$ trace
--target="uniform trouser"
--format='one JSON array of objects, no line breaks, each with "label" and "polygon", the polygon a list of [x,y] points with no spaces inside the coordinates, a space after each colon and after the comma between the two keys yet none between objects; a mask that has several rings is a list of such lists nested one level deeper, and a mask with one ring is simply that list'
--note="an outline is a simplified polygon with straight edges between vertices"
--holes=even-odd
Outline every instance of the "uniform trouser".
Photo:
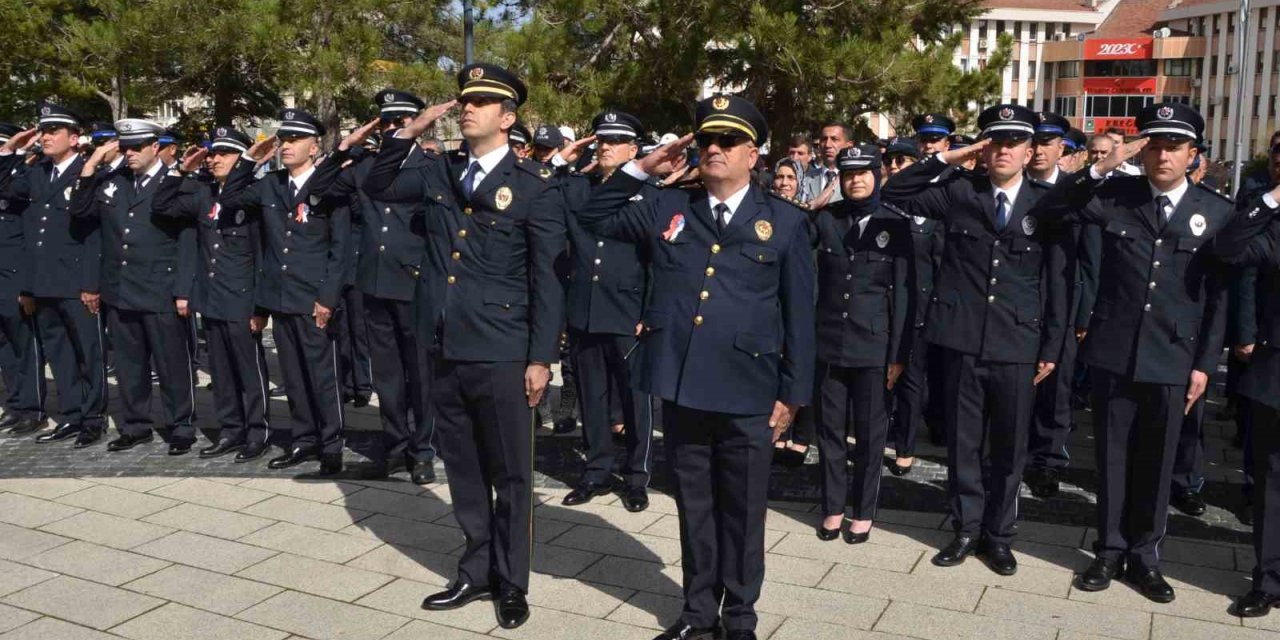
[{"label": "uniform trouser", "polygon": [[[956,535],[976,537],[980,534],[992,543],[1011,542],[1018,509],[1018,495],[1027,449],[1027,435],[1034,396],[1035,365],[986,361],[951,349],[942,349],[945,370],[944,397],[948,445],[948,498]],[[984,448],[987,469],[984,474]]]},{"label": "uniform trouser", "polygon": [[918,439],[925,428],[925,409],[930,397],[930,391],[928,367],[932,348],[919,337],[922,332],[919,328],[913,328],[914,336],[912,343],[914,347],[907,365],[895,386],[896,416],[894,423],[894,447],[897,458],[913,457]]},{"label": "uniform trouser", "polygon": [[1061,358],[1052,374],[1035,387],[1035,397],[1029,439],[1030,467],[1035,468],[1063,470],[1069,465],[1070,459],[1067,444],[1072,425],[1072,413],[1071,402],[1074,371],[1079,345],[1073,336],[1067,336]]},{"label": "uniform trouser", "polygon": [[172,429],[171,438],[178,440],[191,440],[195,439],[194,410],[194,381],[185,335],[188,321],[173,312],[155,312],[124,310],[103,304],[114,343],[117,384],[124,420],[118,429],[123,435],[140,436],[148,434],[152,428],[151,405],[152,381],[151,374],[153,361],[158,378],[164,424]]},{"label": "uniform trouser", "polygon": [[1095,367],[1092,371],[1096,449],[1099,486],[1097,501],[1099,538],[1095,548],[1100,557],[1116,560],[1126,557],[1153,568],[1159,565],[1159,547],[1166,528],[1174,454],[1184,416],[1186,385],[1169,385],[1133,382],[1123,376]]},{"label": "uniform trouser", "polygon": [[221,442],[265,442],[268,436],[269,420],[269,392],[267,363],[261,342],[262,336],[251,332],[248,321],[233,321],[212,319],[205,316],[204,321],[207,338],[206,346],[213,385],[216,417],[221,428],[219,438]]},{"label": "uniform trouser", "polygon": [[420,363],[419,340],[413,324],[413,303],[364,295],[363,306],[372,371],[373,387],[378,396],[383,433],[382,446],[371,455],[379,462],[402,459],[415,464],[430,464],[436,454],[432,443],[434,424],[429,408],[429,360]]},{"label": "uniform trouser", "polygon": [[[885,367],[868,367],[850,368],[819,364],[820,392],[817,403],[818,441],[822,470],[823,516],[843,514],[850,519],[871,520],[875,517],[882,472],[882,460],[888,429],[886,371]],[[852,496],[849,495],[848,447],[847,438],[851,431],[855,439]]]},{"label": "uniform trouser", "polygon": [[634,337],[624,335],[598,334],[574,331],[569,338],[582,410],[583,433],[586,446],[586,467],[582,478],[584,482],[604,484],[611,478],[615,459],[612,432],[612,407],[621,408],[627,455],[621,474],[629,487],[645,487],[649,484],[652,441],[652,410],[648,395],[632,389],[629,362],[623,358],[635,343]]},{"label": "uniform trouser", "polygon": [[342,303],[343,309],[338,315],[338,333],[337,346],[341,372],[340,385],[344,397],[362,396],[368,398],[373,392],[373,375],[364,303],[364,295],[354,287],[349,286],[344,291]]},{"label": "uniform trouser", "polygon": [[104,428],[107,403],[106,373],[103,346],[103,320],[101,315],[91,314],[79,299],[47,298],[36,298],[36,326],[58,390],[58,411],[64,423],[81,425],[86,429],[100,431]]},{"label": "uniform trouser", "polygon": [[722,614],[726,630],[753,630],[758,622],[753,604],[758,600],[764,576],[764,534],[772,451],[769,415],[737,415],[702,411],[663,402],[664,440],[677,505],[681,545],[684,607],[680,617],[683,622],[699,628],[714,627]]},{"label": "uniform trouser", "polygon": [[1205,455],[1203,437],[1203,429],[1206,410],[1206,402],[1203,395],[1193,407],[1191,412],[1183,418],[1178,438],[1171,479],[1173,489],[1183,493],[1199,493],[1203,488],[1204,482]]},{"label": "uniform trouser", "polygon": [[272,312],[273,334],[277,349],[280,368],[292,420],[291,432],[293,448],[319,448],[323,454],[340,454],[344,445],[341,437],[344,421],[342,401],[338,385],[338,365],[333,334],[336,330],[336,318],[332,319],[325,330],[318,328],[312,315]]},{"label": "uniform trouser", "polygon": [[7,395],[4,402],[6,414],[25,419],[43,420],[46,416],[45,411],[46,383],[44,373],[44,356],[35,326],[34,317],[23,315],[16,299],[0,301],[0,367]]},{"label": "uniform trouser", "polygon": [[527,593],[532,549],[533,449],[535,430],[524,390],[525,362],[464,362],[445,360],[432,348],[437,359],[433,362],[432,403],[456,519],[467,540],[458,564],[458,580],[480,587],[506,585]]},{"label": "uniform trouser", "polygon": [[1254,516],[1253,535],[1256,563],[1253,573],[1252,589],[1275,595],[1280,595],[1280,412],[1274,407],[1256,401],[1240,408],[1250,408],[1254,414],[1252,434],[1252,472],[1254,476]]}]

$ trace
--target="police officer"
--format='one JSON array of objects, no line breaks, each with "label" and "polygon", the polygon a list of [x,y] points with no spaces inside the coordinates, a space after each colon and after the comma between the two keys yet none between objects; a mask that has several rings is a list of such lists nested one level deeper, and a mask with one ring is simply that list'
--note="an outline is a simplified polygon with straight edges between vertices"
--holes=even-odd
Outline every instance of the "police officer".
[{"label": "police officer", "polygon": [[[0,339],[0,367],[6,392],[3,404],[5,411],[0,420],[0,427],[15,435],[34,432],[46,426],[44,360],[32,314],[27,313],[18,302],[28,267],[25,261],[23,215],[28,205],[26,199],[10,198],[0,194]],[[21,129],[11,123],[0,123],[0,144],[7,143],[13,135],[20,133]],[[28,165],[21,164],[15,170],[24,174]]]},{"label": "police officer", "polygon": [[916,133],[915,140],[920,156],[927,158],[951,148],[950,136],[955,132],[955,125],[953,120],[944,114],[936,113],[925,113],[917,116],[912,120],[911,124]]},{"label": "police officer", "polygon": [[890,178],[922,160],[921,153],[916,142],[908,138],[894,137],[889,139],[883,153],[883,164],[885,168],[885,178]]},{"label": "police officer", "polygon": [[[121,436],[107,445],[109,451],[123,451],[153,440],[150,404],[153,359],[159,380],[163,418],[169,434],[169,455],[187,454],[196,438],[194,422],[194,378],[184,335],[196,262],[196,233],[192,221],[154,215],[153,198],[166,174],[158,156],[160,125],[140,119],[125,119],[114,123],[120,138],[97,149],[82,168],[69,205],[70,216],[98,221],[103,235],[101,262],[101,296],[115,351],[118,389],[124,412],[123,424],[117,425]],[[113,172],[96,172],[105,155],[117,144],[123,151],[126,165]]]},{"label": "police officer", "polygon": [[[376,156],[370,154],[341,172],[329,195],[350,200],[353,213],[363,227],[356,268],[356,288],[362,297],[363,318],[368,328],[368,350],[373,369],[373,386],[379,398],[379,409],[383,430],[381,440],[370,454],[373,464],[364,474],[371,478],[385,477],[396,469],[405,469],[416,484],[425,484],[434,480],[433,422],[429,412],[430,361],[414,326],[414,296],[426,258],[426,232],[421,203],[374,200],[362,188]],[[425,106],[415,95],[387,87],[373,98],[379,109],[378,129],[387,138],[409,121]],[[404,160],[403,169],[411,173],[430,161],[427,153],[414,146]]]},{"label": "police officer", "polygon": [[[647,509],[652,442],[652,408],[648,394],[632,389],[629,357],[636,342],[635,327],[640,322],[647,286],[648,246],[595,235],[583,229],[575,216],[569,215],[567,223],[572,261],[567,308],[570,348],[582,411],[583,433],[586,446],[586,468],[579,483],[562,501],[567,506],[577,506],[611,491],[614,456],[610,402],[622,408],[626,454],[623,469],[622,505],[632,513]],[[576,174],[566,178],[566,197],[571,211],[584,207],[594,191],[611,178],[618,168],[635,158],[638,151],[637,139],[644,131],[641,121],[629,113],[610,109],[596,116],[592,123],[594,136],[577,141],[571,149],[581,149],[594,140],[596,145],[594,174]],[[657,188],[648,185],[633,197],[637,203],[657,197]],[[553,163],[566,161],[558,154]]]},{"label": "police officer", "polygon": [[[1099,538],[1094,562],[1075,581],[1076,587],[1088,591],[1104,590],[1123,568],[1127,579],[1150,600],[1163,603],[1174,600],[1174,592],[1159,571],[1159,547],[1165,531],[1174,451],[1183,419],[1203,393],[1220,356],[1225,328],[1225,293],[1220,266],[1201,250],[1232,217],[1231,202],[1212,191],[1191,184],[1184,175],[1204,126],[1203,118],[1188,106],[1177,103],[1157,103],[1141,110],[1136,119],[1141,139],[1115,148],[1107,157],[1061,182],[1044,200],[1040,216],[1092,222],[1103,227],[1102,280],[1080,357],[1091,369],[1097,449]],[[1141,150],[1146,176],[1107,176]]]},{"label": "police officer", "polygon": [[[1034,112],[1016,105],[996,105],[980,113],[983,141],[964,149],[943,152],[887,181],[883,198],[911,214],[944,219],[948,228],[945,251],[924,331],[924,339],[943,348],[944,396],[948,446],[948,497],[956,536],[932,561],[939,566],[957,566],[975,551],[996,574],[1012,575],[1018,568],[1011,548],[1034,386],[1053,370],[1063,335],[1067,282],[1048,267],[1048,255],[1062,249],[1055,236],[1027,215],[1048,186],[1026,178],[1023,172],[1031,156],[1030,142],[1037,119]],[[978,152],[985,156],[988,174],[955,171],[935,181],[950,165]]]},{"label": "police officer", "polygon": [[[716,95],[697,103],[695,132],[628,164],[595,191],[586,207],[576,212],[580,224],[591,233],[647,245],[653,256],[651,300],[645,310],[639,388],[662,398],[667,459],[671,461],[682,543],[684,606],[678,622],[658,636],[659,640],[719,638],[721,618],[730,640],[754,640],[757,618],[754,608],[764,577],[764,529],[772,443],[794,418],[797,406],[808,402],[813,389],[815,277],[807,214],[793,204],[771,196],[751,183],[751,170],[768,135],[766,121],[751,103],[737,96]],[[701,188],[663,190],[655,197],[632,202],[648,177],[680,170],[687,148],[696,138],[699,149]]]},{"label": "police officer", "polygon": [[312,114],[297,108],[285,108],[280,115],[281,124],[274,137],[280,141],[282,167],[239,189],[224,189],[217,198],[223,212],[245,210],[260,220],[262,259],[255,291],[255,309],[250,328],[255,331],[261,330],[269,313],[292,420],[291,443],[285,454],[269,461],[270,469],[286,468],[319,458],[321,475],[337,474],[342,468],[342,441],[343,415],[334,342],[335,323],[333,316],[339,305],[350,241],[349,211],[345,204],[322,198],[347,158],[343,146],[318,164],[314,164],[325,128]]},{"label": "police officer", "polygon": [[549,163],[564,145],[565,141],[563,135],[559,129],[553,125],[543,124],[535,130],[533,138],[532,158],[540,162]]},{"label": "police officer", "polygon": [[468,150],[430,159],[415,169],[401,168],[416,137],[455,103],[429,108],[394,136],[386,138],[363,188],[376,200],[399,200],[424,205],[428,236],[428,261],[422,276],[429,289],[417,299],[420,339],[432,342],[432,402],[456,518],[466,537],[455,582],[445,591],[428,596],[421,605],[428,610],[454,609],[476,600],[497,598],[496,615],[502,628],[515,628],[527,621],[532,520],[533,408],[539,404],[550,378],[549,364],[557,357],[564,302],[552,263],[565,246],[565,203],[551,168],[516,156],[509,147],[509,134],[527,94],[524,84],[508,70],[481,62],[464,67],[458,74],[461,131]]},{"label": "police officer", "polygon": [[1058,163],[1060,170],[1066,173],[1074,173],[1084,167],[1088,157],[1087,146],[1087,136],[1080,130],[1069,127],[1063,139],[1064,152]]},{"label": "police officer", "polygon": [[531,151],[530,144],[532,136],[528,128],[521,122],[517,120],[516,124],[512,128],[509,135],[509,144],[511,149],[517,157],[522,159],[529,158]]},{"label": "police officer", "polygon": [[[822,540],[833,540],[842,533],[845,543],[856,544],[868,540],[878,501],[883,454],[888,428],[887,399],[909,359],[913,273],[912,242],[907,219],[880,202],[880,153],[874,145],[857,145],[841,150],[837,156],[843,199],[820,210],[812,219],[817,258],[818,289],[817,316],[819,396],[815,403],[822,468],[823,522],[817,533]],[[850,473],[847,439],[852,434],[856,442],[852,458],[855,470]],[[844,519],[852,520],[846,529]]]},{"label": "police officer", "polygon": [[[27,316],[33,316],[58,389],[59,412],[62,420],[52,432],[36,437],[38,443],[50,443],[75,438],[77,447],[87,447],[102,438],[107,401],[101,319],[98,315],[98,258],[101,242],[98,225],[89,220],[74,220],[67,214],[71,191],[85,161],[75,150],[82,124],[77,116],[62,106],[46,102],[39,105],[39,126],[13,135],[0,149],[0,198],[28,201],[23,230],[25,268],[20,302]],[[27,151],[39,138],[44,158],[24,170],[20,169]]]},{"label": "police officer", "polygon": [[[269,425],[268,373],[261,331],[250,331],[250,319],[254,313],[254,292],[261,246],[259,212],[255,209],[224,210],[215,200],[222,190],[240,188],[252,181],[255,163],[245,158],[252,143],[247,135],[227,125],[214,128],[208,151],[200,149],[185,157],[177,170],[187,179],[165,178],[155,198],[154,208],[162,214],[193,219],[197,230],[199,265],[196,271],[190,307],[201,314],[207,333],[207,346],[218,431],[216,443],[199,451],[200,458],[215,458],[235,452],[236,463],[259,459],[266,451]],[[200,174],[201,162],[208,166],[208,178]]]}]

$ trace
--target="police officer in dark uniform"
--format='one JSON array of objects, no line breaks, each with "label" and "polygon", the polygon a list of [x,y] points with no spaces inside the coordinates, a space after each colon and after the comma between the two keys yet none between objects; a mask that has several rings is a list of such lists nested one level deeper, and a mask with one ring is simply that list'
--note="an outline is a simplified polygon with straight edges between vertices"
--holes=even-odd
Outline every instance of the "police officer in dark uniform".
[{"label": "police officer in dark uniform", "polygon": [[[118,389],[124,412],[123,424],[117,425],[121,436],[107,445],[110,451],[124,451],[153,440],[150,404],[153,361],[159,379],[164,425],[169,434],[169,455],[187,454],[196,438],[194,420],[194,381],[185,334],[196,261],[196,232],[192,221],[155,214],[153,198],[167,172],[158,156],[160,125],[145,120],[127,119],[116,122],[119,140],[99,147],[84,165],[74,189],[69,210],[70,216],[98,221],[103,234],[101,296],[115,351]],[[105,155],[117,144],[124,151],[125,165],[113,172],[96,172]]]},{"label": "police officer in dark uniform", "polygon": [[917,116],[912,120],[911,124],[916,133],[915,139],[920,155],[926,158],[947,150],[951,148],[950,136],[955,132],[955,125],[953,120],[944,114],[938,113],[925,113]]},{"label": "police officer in dark uniform", "polygon": [[[855,544],[868,541],[878,502],[883,454],[889,424],[886,404],[890,393],[909,360],[913,274],[912,240],[907,219],[880,201],[880,151],[873,145],[854,145],[837,153],[843,199],[817,212],[812,220],[817,257],[818,290],[817,315],[819,397],[815,401],[822,469],[823,521],[817,533],[822,540],[833,540],[842,533],[846,543]],[[855,440],[852,473],[848,468],[849,454],[847,440],[851,434]],[[843,519],[852,520],[846,528]]]},{"label": "police officer in dark uniform", "polygon": [[[369,356],[373,364],[373,386],[378,396],[383,429],[382,440],[370,454],[373,464],[365,475],[372,478],[384,477],[397,469],[406,469],[415,483],[425,484],[434,480],[433,422],[429,410],[430,361],[414,325],[414,296],[426,258],[426,229],[420,202],[377,201],[362,189],[375,157],[371,153],[343,171],[328,194],[350,200],[353,213],[363,228],[356,270],[356,288],[362,296],[363,319],[368,328]],[[386,139],[424,108],[424,102],[410,93],[389,88],[379,92],[374,99],[379,108],[378,129]],[[404,171],[415,171],[429,161],[428,155],[415,145],[408,153],[403,165]]]},{"label": "police officer in dark uniform", "polygon": [[342,147],[315,165],[320,139],[326,130],[313,115],[299,108],[283,109],[278,133],[283,167],[239,189],[225,188],[217,198],[222,211],[245,211],[259,217],[263,252],[255,292],[255,310],[250,329],[260,330],[270,313],[284,386],[292,418],[292,441],[286,453],[268,462],[276,470],[319,458],[321,475],[337,474],[342,469],[343,408],[340,392],[334,333],[337,324],[333,316],[340,302],[350,238],[349,210],[345,203],[322,197],[338,174],[348,155]]},{"label": "police officer in dark uniform", "polygon": [[[51,432],[37,437],[37,442],[48,443],[75,438],[77,447],[89,446],[100,439],[105,428],[107,397],[103,351],[101,316],[97,315],[98,259],[101,243],[99,228],[93,221],[72,219],[68,213],[71,192],[84,161],[76,149],[81,123],[71,111],[53,103],[41,103],[38,128],[16,133],[0,149],[0,198],[29,202],[23,217],[24,263],[21,303],[28,316],[34,315],[41,342],[53,372],[62,422]],[[35,164],[22,170],[26,151],[36,140],[38,134],[44,157]]]},{"label": "police officer in dark uniform", "polygon": [[[1104,590],[1123,567],[1127,580],[1149,599],[1163,603],[1174,600],[1174,592],[1159,571],[1159,551],[1165,530],[1174,452],[1183,419],[1203,393],[1220,356],[1225,328],[1225,291],[1221,267],[1202,249],[1232,217],[1232,204],[1214,191],[1191,184],[1185,174],[1203,130],[1203,118],[1188,106],[1177,103],[1157,103],[1142,110],[1136,119],[1141,139],[1115,148],[1107,157],[1059,183],[1043,200],[1040,217],[1092,222],[1103,227],[1102,280],[1080,358],[1091,367],[1097,449],[1099,538],[1094,563],[1075,580],[1076,587],[1088,591]],[[1106,177],[1141,149],[1146,176]]]},{"label": "police officer in dark uniform", "polygon": [[[187,179],[165,178],[155,198],[154,207],[160,213],[195,220],[197,230],[199,265],[196,271],[190,307],[201,314],[207,333],[207,348],[216,416],[219,428],[217,442],[199,452],[200,458],[215,458],[234,452],[236,463],[260,458],[266,451],[269,425],[268,373],[261,331],[250,331],[250,318],[255,314],[254,295],[261,257],[259,211],[252,209],[225,210],[215,201],[221,190],[243,188],[252,181],[256,163],[244,158],[252,143],[247,135],[229,126],[215,127],[207,153],[202,149],[185,158],[177,170]],[[208,179],[199,174],[200,163],[207,161]]]},{"label": "police officer in dark uniform", "polygon": [[512,128],[509,135],[509,143],[511,150],[515,153],[517,157],[522,159],[529,158],[531,150],[530,145],[532,136],[528,128],[521,122],[517,120],[516,124]]},{"label": "police officer in dark uniform", "polygon": [[[793,420],[797,406],[808,402],[814,386],[815,275],[807,214],[793,204],[771,196],[751,183],[751,170],[768,135],[766,121],[749,101],[735,96],[716,95],[697,103],[695,134],[685,136],[626,166],[593,192],[590,202],[576,213],[583,228],[595,234],[648,245],[653,258],[651,299],[645,311],[639,389],[661,397],[667,459],[671,461],[681,536],[684,606],[678,622],[658,636],[659,640],[719,638],[721,618],[730,640],[754,640],[757,619],[754,608],[764,577],[764,531],[772,442]],[[655,197],[632,202],[650,175],[668,174],[682,167],[686,149],[696,137],[700,153],[701,188],[663,190]]]},{"label": "police officer in dark uniform", "polygon": [[[29,265],[25,261],[23,215],[29,203],[24,199],[10,198],[0,193],[0,339],[0,367],[6,393],[3,404],[5,411],[0,420],[0,429],[8,429],[10,434],[18,435],[36,431],[46,426],[44,359],[33,316],[25,311],[18,302]],[[0,123],[0,144],[7,143],[11,137],[22,130],[11,123]],[[21,175],[28,169],[25,163],[13,168]]]},{"label": "police officer in dark uniform", "polygon": [[564,138],[562,132],[554,125],[542,124],[534,132],[531,158],[544,163],[550,163],[554,157],[564,145]]},{"label": "police officer in dark uniform", "polygon": [[[1063,250],[1055,235],[1027,215],[1048,186],[1025,177],[1024,169],[1031,157],[1030,140],[1038,120],[1034,112],[1016,105],[998,105],[983,111],[979,118],[984,140],[965,149],[943,152],[887,181],[883,198],[912,214],[946,220],[946,247],[922,338],[942,348],[946,383],[943,388],[948,445],[948,494],[956,538],[932,559],[939,566],[956,566],[976,551],[993,571],[1004,576],[1015,573],[1018,565],[1011,549],[1034,386],[1053,370],[1065,328],[1066,280],[1049,267],[1051,254]],[[954,171],[938,180],[948,166],[976,153],[984,154],[988,173],[976,174]]]},{"label": "police officer in dark uniform", "polygon": [[[625,483],[622,493],[623,506],[634,513],[648,508],[647,486],[649,482],[652,442],[652,407],[648,394],[632,389],[629,358],[636,341],[635,329],[641,318],[647,286],[648,246],[594,235],[582,228],[575,216],[569,215],[567,223],[572,261],[567,308],[570,346],[582,411],[583,433],[586,446],[586,468],[579,484],[562,500],[566,506],[576,506],[611,491],[614,460],[611,402],[622,409],[626,452],[622,473]],[[565,179],[566,198],[572,211],[584,207],[594,191],[610,179],[620,167],[635,158],[638,151],[637,139],[644,131],[641,121],[629,113],[608,109],[593,120],[596,171],[592,175],[574,174]],[[633,197],[636,203],[657,197],[657,188],[648,185]],[[573,148],[582,148],[591,138],[576,142]],[[565,163],[559,155],[552,163]]]},{"label": "police officer in dark uniform", "polygon": [[548,166],[518,157],[510,150],[508,137],[527,94],[523,83],[506,69],[483,63],[465,66],[458,74],[461,131],[468,150],[431,158],[414,169],[401,168],[416,138],[454,103],[429,108],[394,136],[386,138],[363,187],[375,200],[404,201],[423,205],[428,234],[428,256],[422,277],[428,289],[416,299],[420,339],[431,342],[433,356],[431,390],[434,414],[456,518],[467,540],[459,560],[457,580],[445,591],[426,597],[422,607],[431,610],[454,609],[476,600],[497,597],[497,619],[502,628],[516,628],[528,619],[527,593],[532,545],[533,414],[550,380],[549,364],[557,357],[564,302],[552,263],[566,244],[564,224],[566,209],[560,187]]}]

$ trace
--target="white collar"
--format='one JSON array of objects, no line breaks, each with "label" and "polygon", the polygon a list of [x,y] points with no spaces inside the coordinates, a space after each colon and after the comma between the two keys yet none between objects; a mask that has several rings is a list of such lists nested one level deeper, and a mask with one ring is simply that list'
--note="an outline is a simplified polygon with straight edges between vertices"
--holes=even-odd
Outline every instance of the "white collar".
[{"label": "white collar", "polygon": [[1172,207],[1176,208],[1189,189],[1190,181],[1184,178],[1181,182],[1179,186],[1167,192],[1162,191],[1153,184],[1150,184],[1151,191],[1153,200],[1162,195],[1168,197],[1171,203]]},{"label": "white collar", "polygon": [[297,190],[301,190],[315,171],[314,162],[308,169],[298,176],[290,176],[289,180],[291,184],[296,186]]},{"label": "white collar", "polygon": [[731,218],[736,212],[745,198],[750,187],[750,181],[742,188],[722,201],[713,196],[708,193],[709,203],[710,209],[714,212],[716,206],[722,203],[726,205],[729,209],[729,217]]},{"label": "white collar", "polygon": [[1047,179],[1041,181],[1050,184],[1055,184],[1061,179],[1062,173],[1059,167],[1056,164],[1053,168],[1053,171]]},{"label": "white collar", "polygon": [[54,164],[54,167],[60,177],[65,176],[66,172],[79,156],[75,152],[68,155],[67,159],[60,163]]},{"label": "white collar", "polygon": [[1007,188],[998,187],[992,184],[993,190],[993,199],[1000,193],[1004,193],[1008,201],[1008,205],[1011,209],[1016,202],[1020,190],[1024,183],[1024,176],[1020,175],[1016,184]]},{"label": "white collar", "polygon": [[479,162],[480,168],[484,175],[491,173],[510,151],[509,146],[504,144],[480,157],[475,156],[469,152],[468,155],[468,167],[474,162]]},{"label": "white collar", "polygon": [[149,180],[155,177],[164,166],[162,161],[157,160],[153,164],[142,176],[134,175],[135,181],[139,178],[145,176]]}]

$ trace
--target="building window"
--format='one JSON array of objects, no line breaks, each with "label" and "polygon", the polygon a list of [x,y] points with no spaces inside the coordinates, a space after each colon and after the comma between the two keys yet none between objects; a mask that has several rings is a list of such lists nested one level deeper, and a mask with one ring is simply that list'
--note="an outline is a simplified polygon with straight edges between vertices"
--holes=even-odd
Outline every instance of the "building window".
[{"label": "building window", "polygon": [[1211,67],[1210,74],[1217,75],[1221,73],[1220,68],[1220,56],[1217,54],[1213,54],[1211,57]]},{"label": "building window", "polygon": [[1086,117],[1135,117],[1145,107],[1154,103],[1154,97],[1150,96],[1092,96],[1088,97]]},{"label": "building window", "polygon": [[1028,62],[1028,80],[1036,80],[1036,70],[1037,66],[1036,61],[1033,60]]},{"label": "building window", "polygon": [[1058,63],[1058,70],[1057,77],[1062,78],[1073,78],[1079,76],[1079,61],[1067,61]]},{"label": "building window", "polygon": [[1020,69],[1021,65],[1017,62],[1010,63],[1011,71],[1011,76],[1014,81],[1019,80],[1020,76]]},{"label": "building window", "polygon": [[1090,60],[1085,62],[1085,68],[1084,75],[1091,77],[1129,77],[1152,76],[1156,75],[1156,60]]},{"label": "building window", "polygon": [[1192,72],[1192,59],[1168,59],[1164,61],[1164,73],[1168,76],[1189,76]]},{"label": "building window", "polygon": [[1067,97],[1061,96],[1054,99],[1052,111],[1057,114],[1066,117],[1073,117],[1077,115],[1077,97],[1073,96]]},{"label": "building window", "polygon": [[1191,96],[1179,96],[1175,95],[1171,96],[1167,95],[1160,99],[1161,102],[1172,102],[1185,104],[1190,105],[1191,103]]}]

